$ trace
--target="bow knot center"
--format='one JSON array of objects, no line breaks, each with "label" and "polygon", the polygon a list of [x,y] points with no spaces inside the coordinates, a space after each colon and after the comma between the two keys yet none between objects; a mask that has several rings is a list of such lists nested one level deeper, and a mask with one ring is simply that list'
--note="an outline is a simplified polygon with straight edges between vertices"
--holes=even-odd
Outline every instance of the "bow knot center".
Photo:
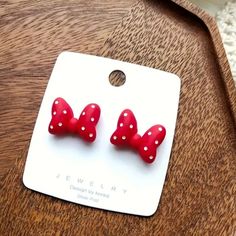
[{"label": "bow knot center", "polygon": [[75,118],[71,118],[68,124],[68,128],[69,132],[74,133],[76,133],[78,121],[79,120]]},{"label": "bow knot center", "polygon": [[138,149],[139,145],[141,141],[141,135],[137,134],[136,134],[130,138],[130,144],[133,148]]}]

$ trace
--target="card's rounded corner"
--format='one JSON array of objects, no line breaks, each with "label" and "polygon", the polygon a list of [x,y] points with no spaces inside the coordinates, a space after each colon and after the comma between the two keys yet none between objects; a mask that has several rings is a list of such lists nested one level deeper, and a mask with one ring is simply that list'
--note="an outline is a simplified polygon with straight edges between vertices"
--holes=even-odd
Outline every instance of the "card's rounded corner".
[{"label": "card's rounded corner", "polygon": [[176,75],[176,79],[178,80],[178,85],[180,89],[181,87],[181,82],[182,82],[180,77]]},{"label": "card's rounded corner", "polygon": [[149,209],[151,210],[144,215],[143,216],[147,217],[151,217],[156,213],[158,209],[158,205],[154,207],[155,208]]},{"label": "card's rounded corner", "polygon": [[181,78],[177,75],[172,73],[173,76],[174,74],[174,79],[177,81],[179,89],[181,86]]},{"label": "card's rounded corner", "polygon": [[25,173],[24,173],[22,177],[22,182],[25,187],[32,190],[32,189],[27,181],[27,179]]},{"label": "card's rounded corner", "polygon": [[180,90],[182,81],[181,82],[181,78],[176,74],[171,72],[163,71],[164,72],[169,74],[171,76],[168,78],[172,79],[173,83],[175,83],[175,85],[177,85],[179,90]]},{"label": "card's rounded corner", "polygon": [[72,52],[67,51],[63,51],[61,52],[60,52],[57,58],[57,60],[58,60],[65,57],[66,56]]}]

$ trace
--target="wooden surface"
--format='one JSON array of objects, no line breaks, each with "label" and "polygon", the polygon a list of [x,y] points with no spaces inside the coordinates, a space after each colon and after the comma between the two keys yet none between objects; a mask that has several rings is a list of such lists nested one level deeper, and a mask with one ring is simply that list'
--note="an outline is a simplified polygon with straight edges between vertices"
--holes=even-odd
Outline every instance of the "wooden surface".
[{"label": "wooden surface", "polygon": [[[236,126],[235,122],[236,108],[235,91],[232,78],[215,22],[202,11],[183,0],[174,1],[200,16],[202,20],[170,1],[93,1],[89,4],[85,1],[30,1],[26,0],[10,1],[0,1],[0,103],[1,107],[0,114],[1,125],[0,130],[0,170],[2,176],[0,202],[0,235],[193,235],[234,235],[236,231],[235,199],[236,147]],[[22,183],[22,174],[28,146],[39,107],[56,57],[63,50],[69,50],[100,55],[161,69],[175,73],[181,77],[182,86],[175,138],[169,167],[161,201],[157,212],[154,216],[147,218],[125,215],[89,208],[59,200],[26,189]],[[10,172],[6,174],[10,167]]]}]

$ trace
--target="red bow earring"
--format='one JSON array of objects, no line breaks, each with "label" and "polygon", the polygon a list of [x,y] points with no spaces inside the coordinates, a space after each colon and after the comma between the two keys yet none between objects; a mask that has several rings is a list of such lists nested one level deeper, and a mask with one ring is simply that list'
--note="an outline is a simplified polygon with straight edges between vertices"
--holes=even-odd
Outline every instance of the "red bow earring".
[{"label": "red bow earring", "polygon": [[115,145],[119,147],[124,146],[129,146],[137,150],[142,158],[146,163],[151,163],[155,161],[156,155],[156,150],[158,146],[162,143],[164,139],[166,134],[166,130],[164,126],[160,125],[155,125],[146,131],[142,137],[138,133],[137,122],[135,117],[132,111],[128,109],[126,109],[120,114],[117,125],[117,128],[110,138],[110,142]]},{"label": "red bow earring", "polygon": [[89,142],[93,142],[96,138],[96,126],[100,117],[100,108],[97,104],[93,103],[86,106],[81,113],[79,119],[74,118],[73,110],[69,105],[64,99],[59,97],[54,100],[52,107],[52,118],[48,128],[49,133],[56,135],[64,135],[69,133],[73,134],[77,134],[85,140]]}]

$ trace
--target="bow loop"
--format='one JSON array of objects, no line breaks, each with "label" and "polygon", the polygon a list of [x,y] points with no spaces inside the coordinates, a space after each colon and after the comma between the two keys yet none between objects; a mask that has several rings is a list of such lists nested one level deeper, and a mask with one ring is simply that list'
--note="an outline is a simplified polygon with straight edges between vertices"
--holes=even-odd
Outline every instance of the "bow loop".
[{"label": "bow loop", "polygon": [[97,104],[93,103],[89,104],[83,109],[83,110],[80,115],[78,125],[78,134],[82,137],[87,141],[92,142],[96,139],[96,126],[100,117],[100,108]]},{"label": "bow loop", "polygon": [[73,117],[73,112],[71,108],[67,102],[62,98],[59,97],[54,100],[51,111],[52,117],[51,121],[49,125],[49,132],[52,134],[57,135],[61,135],[65,134],[70,130],[68,129],[70,121]]},{"label": "bow loop", "polygon": [[132,138],[137,132],[137,122],[135,117],[132,111],[128,109],[125,109],[120,115],[117,123],[117,127],[116,131],[112,135],[110,140],[112,144],[119,146],[125,146],[130,145]]},{"label": "bow loop", "polygon": [[161,125],[155,125],[153,126],[145,132],[141,139],[138,149],[138,151],[141,157],[145,162],[150,163],[154,162],[154,161],[156,157],[156,152],[157,148],[163,141],[165,137],[166,133],[166,129]]}]

